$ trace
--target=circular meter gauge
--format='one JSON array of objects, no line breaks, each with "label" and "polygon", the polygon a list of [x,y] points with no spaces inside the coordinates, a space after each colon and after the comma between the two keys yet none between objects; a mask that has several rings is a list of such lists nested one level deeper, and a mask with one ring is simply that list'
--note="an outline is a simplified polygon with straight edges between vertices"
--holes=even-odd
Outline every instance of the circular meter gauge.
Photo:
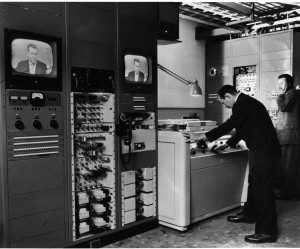
[{"label": "circular meter gauge", "polygon": [[32,92],[31,94],[31,98],[34,99],[35,98],[44,99],[44,94],[39,92]]},{"label": "circular meter gauge", "polygon": [[43,106],[45,101],[44,97],[44,93],[40,92],[31,92],[30,95],[30,104],[33,106]]},{"label": "circular meter gauge", "polygon": [[217,70],[217,69],[213,67],[209,69],[209,75],[213,77],[214,76],[216,76],[218,71]]}]

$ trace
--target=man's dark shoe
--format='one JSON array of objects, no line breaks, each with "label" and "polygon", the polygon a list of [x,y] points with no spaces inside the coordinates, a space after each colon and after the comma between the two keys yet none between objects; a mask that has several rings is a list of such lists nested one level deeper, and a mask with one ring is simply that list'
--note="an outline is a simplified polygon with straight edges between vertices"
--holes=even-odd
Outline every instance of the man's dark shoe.
[{"label": "man's dark shoe", "polygon": [[248,216],[242,213],[239,213],[234,216],[229,216],[227,217],[227,221],[235,223],[246,223],[251,224],[255,223],[255,219]]},{"label": "man's dark shoe", "polygon": [[245,241],[251,243],[273,243],[277,241],[277,237],[273,235],[259,234],[252,234],[254,235],[249,235],[245,236]]}]

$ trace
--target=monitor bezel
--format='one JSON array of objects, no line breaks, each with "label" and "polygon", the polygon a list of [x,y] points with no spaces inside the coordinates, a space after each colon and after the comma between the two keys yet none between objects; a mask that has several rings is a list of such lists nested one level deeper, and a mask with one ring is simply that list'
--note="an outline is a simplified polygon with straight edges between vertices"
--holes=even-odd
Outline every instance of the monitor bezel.
[{"label": "monitor bezel", "polygon": [[[132,49],[123,49],[121,56],[122,64],[121,76],[122,88],[124,93],[138,93],[155,94],[156,85],[155,82],[154,57],[153,53],[145,52],[140,51]],[[148,63],[148,78],[147,82],[136,82],[128,81],[125,77],[126,66],[125,63],[125,56],[128,55],[132,55],[141,56],[146,58]]]},{"label": "monitor bezel", "polygon": [[[62,91],[62,61],[61,38],[52,36],[45,35],[22,31],[10,29],[5,29],[5,80],[7,89],[22,89],[27,90]],[[40,41],[46,43],[50,45],[52,49],[54,61],[56,61],[56,76],[44,76],[25,74],[12,72],[15,70],[12,67],[12,42],[16,39],[28,39]],[[56,45],[56,54],[53,50],[52,44],[55,43]]]}]

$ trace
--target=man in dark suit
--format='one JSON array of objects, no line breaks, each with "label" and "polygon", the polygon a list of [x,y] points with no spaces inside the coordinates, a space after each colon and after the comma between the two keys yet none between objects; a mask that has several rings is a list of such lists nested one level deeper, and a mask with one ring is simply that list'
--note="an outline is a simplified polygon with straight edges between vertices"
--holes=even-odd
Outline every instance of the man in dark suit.
[{"label": "man in dark suit", "polygon": [[276,205],[274,193],[275,172],[276,162],[281,154],[280,147],[276,132],[269,115],[264,105],[255,99],[242,93],[238,93],[234,87],[230,85],[225,85],[219,90],[218,95],[219,101],[228,108],[232,108],[232,115],[227,121],[216,128],[195,138],[190,138],[199,140],[206,139],[211,142],[217,139],[235,129],[236,133],[224,144],[215,149],[224,149],[229,146],[235,147],[240,140],[244,140],[249,150],[249,166],[250,164],[248,183],[249,181],[247,200],[243,208],[243,211],[235,216],[228,216],[227,221],[237,223],[241,222],[250,223],[256,223],[255,230],[255,234],[246,236],[245,241],[252,243],[277,242],[277,222]]},{"label": "man in dark suit", "polygon": [[18,72],[29,74],[39,75],[43,75],[46,74],[46,70],[47,70],[46,64],[38,60],[38,55],[39,51],[38,47],[34,44],[28,44],[27,48],[27,52],[28,60],[24,60],[19,62],[15,70]]},{"label": "man in dark suit", "polygon": [[134,71],[129,72],[127,78],[127,80],[131,81],[140,82],[144,82],[144,77],[145,77],[143,72],[140,71],[140,62],[139,60],[135,58],[133,62],[134,64]]}]

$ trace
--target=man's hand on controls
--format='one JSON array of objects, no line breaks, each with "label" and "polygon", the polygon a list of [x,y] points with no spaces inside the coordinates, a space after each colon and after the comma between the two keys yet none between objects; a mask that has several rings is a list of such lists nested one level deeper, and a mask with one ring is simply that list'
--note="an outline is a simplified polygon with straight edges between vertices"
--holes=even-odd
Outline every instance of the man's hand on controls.
[{"label": "man's hand on controls", "polygon": [[184,134],[182,135],[188,139],[186,142],[193,142],[201,140],[207,140],[207,136],[206,138],[205,134],[198,134],[192,133],[185,132],[181,133]]},{"label": "man's hand on controls", "polygon": [[223,150],[229,147],[230,146],[226,143],[222,144],[214,146],[213,145],[212,151],[218,151]]}]

